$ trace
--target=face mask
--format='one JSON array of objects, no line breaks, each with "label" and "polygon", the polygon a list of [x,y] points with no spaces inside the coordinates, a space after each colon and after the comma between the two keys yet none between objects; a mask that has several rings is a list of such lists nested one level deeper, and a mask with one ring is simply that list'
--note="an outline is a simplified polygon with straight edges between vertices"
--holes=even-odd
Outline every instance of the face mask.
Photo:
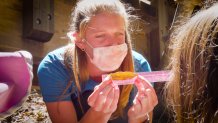
[{"label": "face mask", "polygon": [[104,47],[100,47],[94,48],[86,41],[89,46],[93,49],[93,58],[90,58],[92,63],[99,69],[102,71],[107,72],[111,72],[119,68],[127,54],[127,45],[128,44],[124,43],[120,45],[117,45]]}]

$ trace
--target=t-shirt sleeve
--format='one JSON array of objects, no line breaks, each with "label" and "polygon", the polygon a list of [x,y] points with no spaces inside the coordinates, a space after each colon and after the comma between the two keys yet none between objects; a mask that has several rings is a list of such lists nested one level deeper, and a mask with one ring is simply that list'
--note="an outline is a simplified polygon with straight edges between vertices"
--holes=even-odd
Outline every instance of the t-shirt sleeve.
[{"label": "t-shirt sleeve", "polygon": [[[43,98],[44,101],[47,102],[66,101],[72,100],[71,99],[71,93],[74,93],[73,88],[75,88],[75,84],[73,84],[66,90],[67,89],[66,88],[70,80],[70,74],[64,66],[63,62],[59,57],[54,54],[48,54],[42,61],[39,66],[38,68],[37,75],[38,73],[39,84]],[[66,92],[63,96],[63,92],[65,91],[65,90],[67,91]]]},{"label": "t-shirt sleeve", "polygon": [[141,67],[139,69],[140,72],[150,72],[151,70],[150,66],[147,60],[145,59],[146,58],[142,59],[141,63]]},{"label": "t-shirt sleeve", "polygon": [[134,51],[133,50],[133,55],[135,70],[137,72],[150,72],[151,70],[150,64],[148,62],[142,55]]}]

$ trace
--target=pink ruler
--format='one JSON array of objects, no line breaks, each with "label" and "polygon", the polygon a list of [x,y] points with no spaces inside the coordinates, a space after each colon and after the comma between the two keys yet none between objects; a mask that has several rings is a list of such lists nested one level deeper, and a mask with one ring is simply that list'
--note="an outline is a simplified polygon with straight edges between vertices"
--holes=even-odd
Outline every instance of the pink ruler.
[{"label": "pink ruler", "polygon": [[171,76],[170,71],[153,71],[151,72],[139,72],[138,74],[142,76],[147,80],[150,82],[165,82],[170,80],[170,74]]},{"label": "pink ruler", "polygon": [[[169,81],[170,77],[170,71],[154,71],[150,72],[138,72],[137,74],[142,76],[147,80],[150,82],[154,83],[155,82],[165,82]],[[137,77],[133,77],[135,78],[124,80],[113,80],[113,83],[119,85],[135,84],[134,83]],[[102,78],[104,81],[104,78],[108,75],[103,75]]]}]

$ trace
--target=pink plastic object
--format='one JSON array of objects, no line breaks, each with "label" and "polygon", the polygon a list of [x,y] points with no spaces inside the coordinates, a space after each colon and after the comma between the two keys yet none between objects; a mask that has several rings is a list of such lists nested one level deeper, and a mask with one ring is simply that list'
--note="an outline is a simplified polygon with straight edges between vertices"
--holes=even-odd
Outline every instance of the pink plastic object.
[{"label": "pink plastic object", "polygon": [[17,110],[26,99],[26,98],[29,93],[31,88],[33,75],[32,74],[32,56],[29,52],[25,51],[20,51],[16,52],[0,52],[0,119],[3,118]]},{"label": "pink plastic object", "polygon": [[[152,83],[157,82],[164,82],[169,81],[170,77],[170,71],[154,71],[152,72],[138,72],[137,74],[144,77],[147,80]],[[113,83],[117,85],[121,85],[134,84],[134,83],[137,78],[137,76],[131,79],[121,80],[113,80]],[[102,78],[103,81],[107,75],[103,75]]]},{"label": "pink plastic object", "polygon": [[6,84],[4,83],[6,82],[0,82],[0,94],[7,91],[9,88],[10,87]]}]

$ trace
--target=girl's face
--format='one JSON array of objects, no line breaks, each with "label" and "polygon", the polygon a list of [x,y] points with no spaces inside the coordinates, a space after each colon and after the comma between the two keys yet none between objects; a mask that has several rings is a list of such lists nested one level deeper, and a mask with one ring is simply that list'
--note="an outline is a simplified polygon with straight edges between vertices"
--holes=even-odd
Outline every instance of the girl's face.
[{"label": "girl's face", "polygon": [[[104,13],[100,13],[92,17],[90,21],[87,26],[87,28],[85,34],[86,41],[94,48],[97,47],[105,47],[109,46],[122,44],[125,43],[125,22],[123,17],[117,14],[115,14],[103,12]],[[88,51],[88,47],[86,47],[87,49]]]},{"label": "girl's face", "polygon": [[[83,47],[88,57],[88,64],[91,71],[90,73],[93,73],[95,67],[96,69],[97,70],[106,72],[116,70],[122,62],[126,55],[127,47],[128,46],[124,44],[125,42],[125,21],[123,17],[117,14],[102,12],[92,17],[86,28],[83,43]],[[94,48],[114,46],[119,44],[118,48],[112,49],[110,49],[114,47],[110,47],[109,49],[105,48],[102,53],[102,50],[99,51],[98,49],[94,52],[93,48]],[[111,55],[115,59],[111,60]],[[109,62],[104,62],[104,60],[110,62],[110,64],[107,63]],[[115,57],[118,56],[118,58]],[[110,61],[108,59],[109,57]]]}]

